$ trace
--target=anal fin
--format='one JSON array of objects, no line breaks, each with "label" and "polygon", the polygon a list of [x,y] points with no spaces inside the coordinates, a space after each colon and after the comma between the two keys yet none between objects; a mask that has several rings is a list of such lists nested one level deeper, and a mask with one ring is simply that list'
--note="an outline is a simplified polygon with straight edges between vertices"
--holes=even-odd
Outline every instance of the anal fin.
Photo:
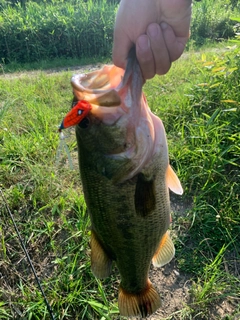
[{"label": "anal fin", "polygon": [[136,316],[134,317],[140,316],[144,318],[153,313],[161,306],[161,301],[160,297],[158,293],[152,284],[148,278],[148,280],[146,287],[142,292],[138,293],[130,293],[125,290],[120,286],[118,299],[119,311],[122,316],[131,317]]},{"label": "anal fin", "polygon": [[161,240],[158,248],[154,256],[153,257],[152,262],[155,267],[161,267],[170,262],[174,256],[175,254],[175,250],[174,245],[170,236],[170,232],[168,230],[163,236]]},{"label": "anal fin", "polygon": [[105,278],[109,276],[111,272],[112,262],[112,260],[110,259],[100,243],[94,231],[92,231],[91,234],[91,239],[90,243],[91,249],[91,268],[94,275],[98,278]]}]

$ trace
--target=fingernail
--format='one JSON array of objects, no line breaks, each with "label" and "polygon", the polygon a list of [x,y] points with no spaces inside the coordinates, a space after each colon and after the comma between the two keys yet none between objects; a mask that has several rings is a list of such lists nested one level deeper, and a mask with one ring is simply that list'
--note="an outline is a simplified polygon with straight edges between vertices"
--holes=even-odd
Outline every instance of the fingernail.
[{"label": "fingernail", "polygon": [[148,32],[151,38],[156,38],[158,36],[159,32],[159,26],[156,24],[151,24],[148,28]]},{"label": "fingernail", "polygon": [[150,43],[148,37],[146,35],[142,35],[138,38],[137,43],[141,50],[145,51],[150,47]]},{"label": "fingernail", "polygon": [[166,30],[168,27],[167,23],[163,22],[160,24],[160,25],[163,30]]}]

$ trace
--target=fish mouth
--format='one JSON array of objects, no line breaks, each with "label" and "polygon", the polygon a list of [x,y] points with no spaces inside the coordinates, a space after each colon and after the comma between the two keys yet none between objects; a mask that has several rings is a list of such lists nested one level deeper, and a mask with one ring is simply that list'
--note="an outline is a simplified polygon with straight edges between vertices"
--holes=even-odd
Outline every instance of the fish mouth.
[{"label": "fish mouth", "polygon": [[73,88],[73,92],[75,99],[80,100],[85,100],[92,104],[100,106],[110,107],[119,106],[121,103],[121,99],[118,93],[118,89],[121,84],[124,73],[124,70],[113,65],[105,66],[102,69],[85,74],[78,74],[73,76],[71,80],[71,84]]}]

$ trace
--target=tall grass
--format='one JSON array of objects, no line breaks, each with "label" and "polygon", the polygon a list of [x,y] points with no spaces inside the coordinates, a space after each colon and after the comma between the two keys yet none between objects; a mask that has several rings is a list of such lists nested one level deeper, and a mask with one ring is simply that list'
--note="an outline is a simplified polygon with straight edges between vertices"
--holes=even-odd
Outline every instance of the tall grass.
[{"label": "tall grass", "polygon": [[230,18],[232,14],[231,6],[225,1],[215,1],[213,6],[212,0],[203,0],[200,2],[193,2],[193,13],[191,29],[191,38],[195,45],[200,46],[207,41],[220,41],[234,36],[234,22]]},{"label": "tall grass", "polygon": [[[177,267],[192,277],[191,301],[176,314],[168,317],[176,319],[212,319],[211,309],[224,300],[235,306],[225,319],[233,320],[239,311],[239,267],[240,259],[239,244],[240,238],[239,193],[240,141],[239,128],[240,108],[239,47],[232,47],[223,51],[218,50],[208,53],[190,53],[174,64],[169,73],[162,77],[157,77],[147,83],[144,88],[150,107],[163,120],[168,136],[170,161],[177,172],[185,191],[183,201],[191,204],[182,214],[173,213],[173,229],[175,233],[176,257]],[[63,153],[60,166],[56,166],[56,153],[59,142],[57,128],[71,103],[72,96],[69,80],[72,74],[68,71],[49,75],[42,72],[18,77],[0,77],[0,183],[42,283],[57,319],[119,319],[117,305],[118,272],[102,282],[95,279],[90,270],[89,247],[89,221],[81,187],[76,158],[76,143],[74,135],[70,130],[67,142],[72,156],[75,169],[70,171],[67,161],[67,155]],[[47,310],[20,247],[3,201],[0,201],[0,319],[48,319]]]},{"label": "tall grass", "polygon": [[1,13],[0,49],[2,62],[29,62],[38,61],[44,59],[51,59],[57,57],[80,57],[108,56],[111,50],[115,12],[116,5],[109,3],[105,0],[101,1],[79,1],[74,4],[67,2],[60,1],[52,4],[28,2],[25,9],[19,6],[15,7],[6,7]]},{"label": "tall grass", "polygon": [[[2,64],[18,62],[22,63],[61,58],[111,57],[111,52],[113,37],[113,30],[115,15],[117,9],[118,1],[98,0],[70,0],[66,1],[27,1],[24,7],[19,4],[12,6],[2,4],[0,14],[0,63]],[[211,0],[202,0],[200,3],[194,2],[193,8],[192,31],[191,40],[196,45],[200,45],[208,41],[214,41],[224,38],[226,39],[234,35],[234,23],[230,18],[232,11],[230,3],[227,4],[222,0],[215,1],[213,6]],[[235,4],[236,12],[240,9]]]}]

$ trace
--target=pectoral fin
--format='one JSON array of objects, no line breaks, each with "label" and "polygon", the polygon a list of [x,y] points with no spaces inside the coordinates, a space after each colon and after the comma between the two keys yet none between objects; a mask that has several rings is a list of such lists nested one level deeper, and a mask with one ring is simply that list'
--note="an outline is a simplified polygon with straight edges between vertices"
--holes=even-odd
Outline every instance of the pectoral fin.
[{"label": "pectoral fin", "polygon": [[183,194],[183,189],[179,180],[176,174],[170,165],[169,164],[167,169],[166,176],[166,180],[168,188],[175,193],[181,195]]},{"label": "pectoral fin", "polygon": [[153,265],[156,267],[161,267],[170,262],[174,256],[175,254],[175,250],[174,245],[170,237],[170,233],[171,232],[167,231],[162,238],[158,248],[152,260]]},{"label": "pectoral fin", "polygon": [[90,241],[91,249],[91,268],[94,275],[98,278],[105,278],[109,276],[111,272],[112,261],[104,250],[97,237],[97,236],[94,231],[92,231],[91,236],[91,243]]},{"label": "pectoral fin", "polygon": [[156,204],[155,189],[155,182],[152,180],[148,181],[144,179],[144,175],[142,174],[138,174],[137,179],[135,194],[135,207],[136,213],[144,217],[151,213],[155,208]]}]

